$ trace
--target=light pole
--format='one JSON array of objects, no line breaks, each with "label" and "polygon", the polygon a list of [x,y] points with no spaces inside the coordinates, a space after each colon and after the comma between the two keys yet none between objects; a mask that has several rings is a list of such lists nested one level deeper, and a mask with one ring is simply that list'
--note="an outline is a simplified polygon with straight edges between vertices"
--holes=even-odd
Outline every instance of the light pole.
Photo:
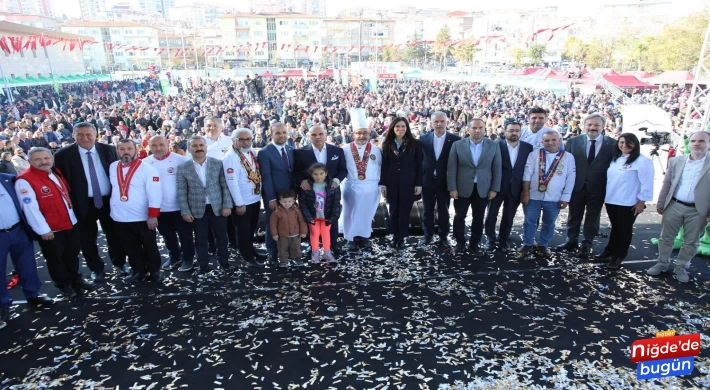
[{"label": "light pole", "polygon": [[359,66],[361,66],[362,58],[361,54],[362,48],[362,22],[363,10],[361,9],[359,14],[358,31],[358,58]]}]

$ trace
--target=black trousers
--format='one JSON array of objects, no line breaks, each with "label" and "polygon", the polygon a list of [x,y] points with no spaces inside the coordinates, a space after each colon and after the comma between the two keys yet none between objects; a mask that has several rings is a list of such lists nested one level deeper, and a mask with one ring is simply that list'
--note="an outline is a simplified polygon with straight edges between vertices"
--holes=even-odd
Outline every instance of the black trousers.
[{"label": "black trousers", "polygon": [[414,188],[402,188],[401,186],[397,188],[387,187],[387,201],[389,205],[389,223],[390,231],[394,236],[396,238],[405,238],[409,236],[409,227],[410,215],[414,200]]},{"label": "black trousers", "polygon": [[465,219],[470,206],[472,210],[472,218],[470,244],[477,245],[482,238],[484,226],[484,219],[486,208],[489,202],[487,198],[482,198],[478,195],[477,184],[474,184],[473,192],[470,197],[463,197],[459,195],[458,199],[454,200],[455,215],[453,225],[453,234],[458,243],[463,243],[465,240]]},{"label": "black trousers", "polygon": [[76,284],[82,277],[79,272],[80,264],[79,258],[80,246],[79,230],[74,228],[70,230],[55,232],[53,240],[47,240],[39,239],[39,245],[43,255],[46,259],[49,275],[59,289]]},{"label": "black trousers", "polygon": [[[501,196],[500,193],[493,199],[489,201],[488,212],[485,222],[485,233],[491,243],[497,241],[501,244],[506,243],[510,237],[515,215],[520,204],[520,197],[511,195]],[[503,211],[501,220],[499,233],[497,237],[495,228],[498,216],[501,206],[503,207]]]},{"label": "black trousers", "polygon": [[138,273],[142,274],[159,272],[161,264],[159,251],[157,246],[156,231],[148,228],[146,221],[140,221],[138,222],[115,222],[116,230],[119,236],[121,244],[125,249],[129,263],[134,273]]},{"label": "black trousers", "polygon": [[623,258],[627,256],[632,239],[633,233],[633,228],[636,218],[634,214],[632,206],[625,206],[606,204],[606,209],[611,225],[611,231],[609,235],[609,240],[605,249],[609,252],[611,256]]},{"label": "black trousers", "polygon": [[430,186],[424,186],[422,192],[422,198],[424,211],[423,218],[423,229],[426,237],[431,237],[434,233],[434,213],[436,208],[438,219],[438,232],[440,237],[447,237],[450,231],[450,216],[449,211],[450,197],[449,192],[446,186],[435,185],[436,177]]},{"label": "black trousers", "polygon": [[[230,246],[234,248],[238,248],[238,239],[237,241],[238,234],[236,230],[235,214],[233,210],[231,215],[227,219],[227,226],[228,242]],[[211,237],[211,243],[213,239],[215,238]]]},{"label": "black trousers", "polygon": [[254,260],[255,256],[253,243],[260,216],[261,202],[256,202],[246,206],[246,212],[242,215],[236,215],[236,207],[233,211],[239,251],[243,259],[249,261]]},{"label": "black trousers", "polygon": [[583,218],[584,222],[582,233],[583,235],[583,243],[591,247],[594,239],[600,228],[600,217],[602,208],[604,204],[605,192],[597,193],[590,192],[585,185],[581,191],[572,194],[569,204],[569,212],[567,222],[567,242],[578,242]]},{"label": "black trousers", "polygon": [[192,225],[186,222],[182,217],[180,211],[172,212],[160,212],[158,219],[158,230],[162,236],[169,254],[171,262],[177,262],[181,260],[185,264],[192,264],[194,260],[195,251],[193,238]]},{"label": "black trousers", "polygon": [[83,219],[79,220],[76,227],[79,231],[80,243],[81,251],[88,267],[93,272],[103,272],[105,264],[99,253],[97,242],[98,236],[98,227],[96,221],[100,221],[102,229],[105,235],[108,246],[108,253],[113,267],[123,267],[126,263],[126,254],[117,236],[113,221],[110,216],[110,197],[106,195],[103,199],[103,207],[99,209],[94,208],[93,198],[87,198],[88,210],[86,215]]},{"label": "black trousers", "polygon": [[195,233],[195,243],[197,255],[197,260],[200,266],[205,266],[209,264],[208,245],[208,237],[210,230],[216,239],[216,245],[218,260],[220,264],[227,264],[229,255],[228,249],[227,224],[227,218],[222,216],[215,216],[211,205],[206,205],[204,214],[202,218],[195,218],[193,225]]}]

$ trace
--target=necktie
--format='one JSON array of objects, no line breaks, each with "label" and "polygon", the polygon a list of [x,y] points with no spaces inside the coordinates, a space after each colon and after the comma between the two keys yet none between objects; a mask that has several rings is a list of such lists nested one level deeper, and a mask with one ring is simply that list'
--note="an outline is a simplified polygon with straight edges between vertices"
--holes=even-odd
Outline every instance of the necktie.
[{"label": "necktie", "polygon": [[591,144],[589,151],[588,160],[588,164],[590,164],[594,161],[596,153],[595,146],[595,144],[596,140],[590,140]]},{"label": "necktie", "polygon": [[94,205],[97,209],[101,209],[103,205],[102,195],[94,163],[92,156],[92,152],[86,152],[88,162],[90,178],[93,195],[93,199]]},{"label": "necktie", "polygon": [[281,148],[281,155],[283,163],[287,170],[288,171],[290,171],[289,162],[286,154],[285,147]]}]

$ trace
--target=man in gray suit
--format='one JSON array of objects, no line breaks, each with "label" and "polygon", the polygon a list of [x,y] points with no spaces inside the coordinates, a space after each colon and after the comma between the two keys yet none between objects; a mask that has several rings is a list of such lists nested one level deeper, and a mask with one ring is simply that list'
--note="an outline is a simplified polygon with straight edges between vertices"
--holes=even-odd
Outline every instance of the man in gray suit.
[{"label": "man in gray suit", "polygon": [[607,172],[612,158],[616,140],[601,134],[607,120],[600,113],[592,113],[584,119],[584,134],[569,139],[566,143],[564,150],[573,155],[575,160],[576,173],[574,190],[569,205],[569,212],[567,222],[567,240],[565,244],[559,245],[556,249],[571,252],[578,249],[578,241],[583,218],[584,218],[583,239],[579,253],[580,258],[586,258],[591,253],[594,239],[600,228],[600,217],[606,194]]},{"label": "man in gray suit", "polygon": [[468,130],[470,138],[457,141],[453,143],[449,156],[447,170],[447,184],[450,195],[454,200],[455,215],[453,225],[453,232],[456,242],[453,253],[460,254],[465,250],[465,219],[470,205],[472,210],[471,235],[469,249],[477,255],[485,253],[478,245],[483,233],[485,211],[490,200],[494,198],[500,190],[502,173],[502,163],[500,149],[495,141],[485,138],[485,125],[482,119],[475,118],[469,123]]},{"label": "man in gray suit", "polygon": [[[221,268],[226,271],[230,269],[228,262],[228,256],[227,219],[231,214],[233,203],[226,181],[221,160],[207,156],[207,146],[203,137],[194,136],[189,139],[189,148],[193,158],[179,166],[177,172],[178,199],[182,216],[185,221],[192,224],[194,229],[198,263],[200,273],[210,272],[208,249],[208,231],[211,230],[216,239],[218,260]],[[192,269],[192,265],[184,264],[179,271],[188,271]]]},{"label": "man in gray suit", "polygon": [[659,196],[657,206],[657,212],[662,215],[661,230],[658,246],[659,254],[657,264],[647,270],[647,274],[654,276],[659,275],[669,270],[671,265],[670,260],[675,238],[681,228],[684,228],[683,239],[683,244],[678,255],[674,273],[677,280],[684,283],[689,281],[689,277],[686,271],[699,246],[699,241],[704,232],[706,224],[710,222],[710,163],[708,152],[710,145],[710,133],[706,131],[698,131],[691,135],[689,139],[690,154],[678,156],[669,160],[669,164]]}]

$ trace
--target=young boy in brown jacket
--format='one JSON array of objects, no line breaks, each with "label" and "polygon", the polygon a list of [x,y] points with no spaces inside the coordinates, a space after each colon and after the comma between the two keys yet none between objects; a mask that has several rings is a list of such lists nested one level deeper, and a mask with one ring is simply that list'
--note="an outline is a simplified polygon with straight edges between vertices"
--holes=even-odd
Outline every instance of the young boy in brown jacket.
[{"label": "young boy in brown jacket", "polygon": [[299,208],[296,204],[296,193],[289,189],[278,194],[279,207],[271,214],[270,221],[270,230],[277,244],[279,267],[287,267],[289,255],[294,259],[294,264],[298,266],[304,265],[301,260],[302,254],[300,246],[301,242],[301,238],[305,238],[308,232],[308,227]]}]

